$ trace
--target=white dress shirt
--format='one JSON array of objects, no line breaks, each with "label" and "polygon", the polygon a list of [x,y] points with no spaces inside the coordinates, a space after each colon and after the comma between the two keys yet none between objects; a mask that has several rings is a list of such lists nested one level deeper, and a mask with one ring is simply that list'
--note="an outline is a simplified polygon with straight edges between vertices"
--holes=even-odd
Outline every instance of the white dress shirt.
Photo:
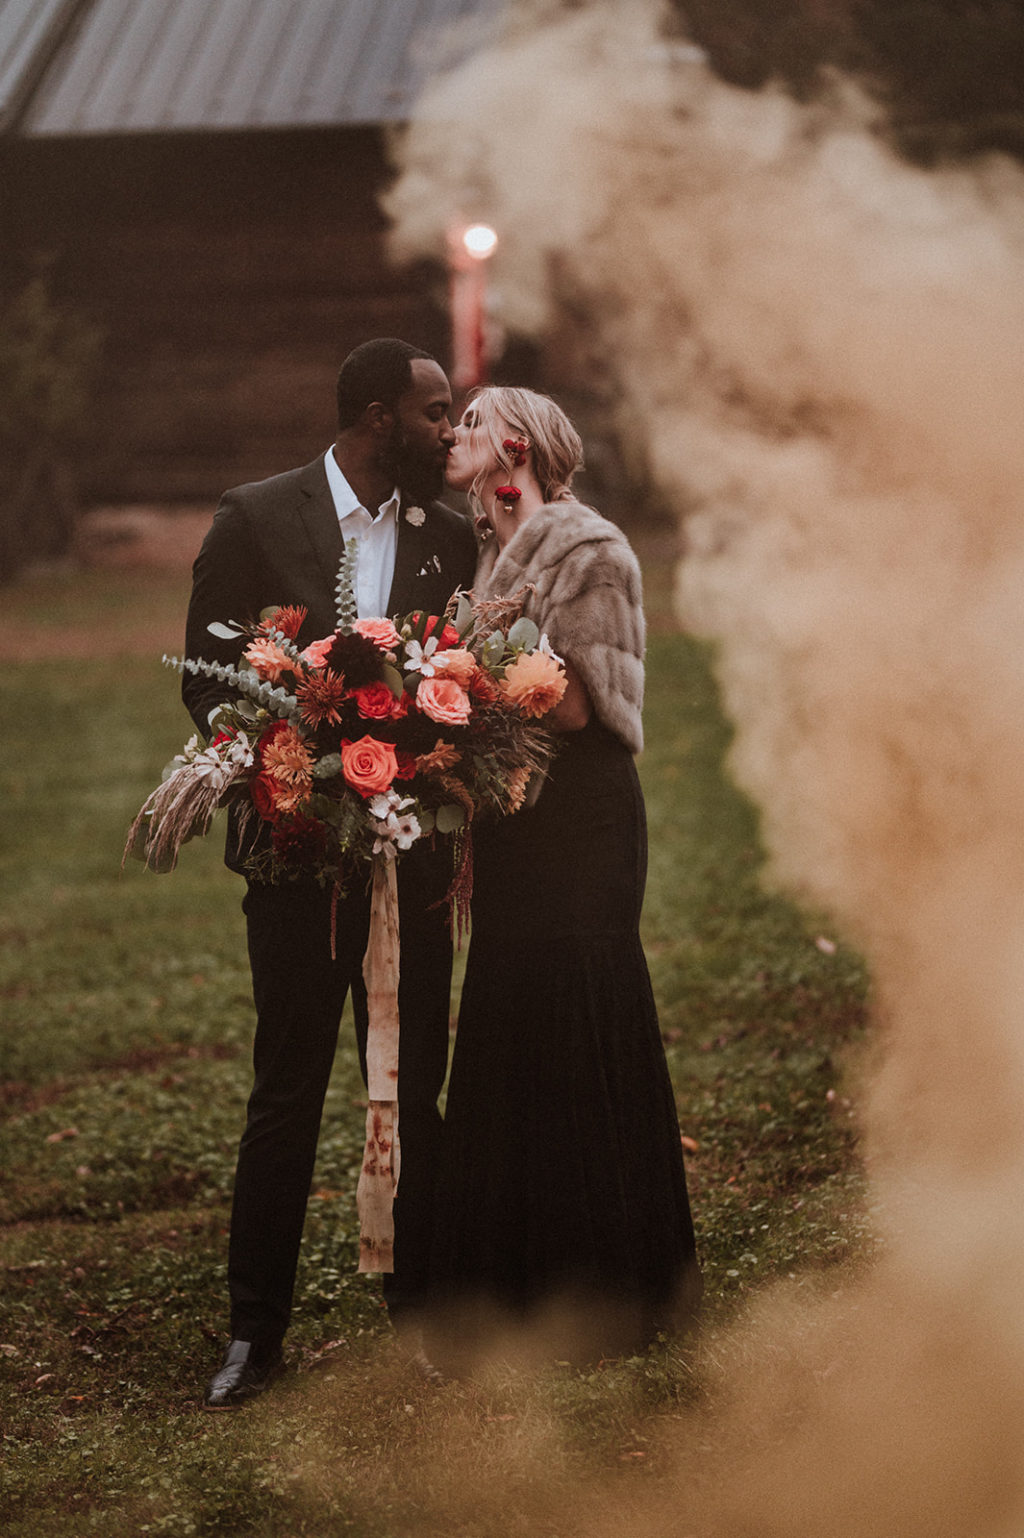
[{"label": "white dress shirt", "polygon": [[362,505],[337,463],[332,446],[325,454],[324,463],[343,538],[346,542],[354,538],[358,540],[358,561],[354,584],[358,618],[387,617],[387,605],[393,578],[396,557],[400,495],[398,487],[373,515]]}]

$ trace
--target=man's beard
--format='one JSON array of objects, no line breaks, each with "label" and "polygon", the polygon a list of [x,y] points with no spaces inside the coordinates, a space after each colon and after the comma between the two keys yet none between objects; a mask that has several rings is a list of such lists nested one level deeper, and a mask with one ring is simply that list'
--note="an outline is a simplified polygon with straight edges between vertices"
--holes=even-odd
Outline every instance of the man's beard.
[{"label": "man's beard", "polygon": [[379,460],[381,468],[397,485],[407,500],[431,501],[439,495],[444,485],[444,462],[440,457],[428,456],[422,451],[411,447],[401,426],[396,422],[387,443],[381,450]]}]

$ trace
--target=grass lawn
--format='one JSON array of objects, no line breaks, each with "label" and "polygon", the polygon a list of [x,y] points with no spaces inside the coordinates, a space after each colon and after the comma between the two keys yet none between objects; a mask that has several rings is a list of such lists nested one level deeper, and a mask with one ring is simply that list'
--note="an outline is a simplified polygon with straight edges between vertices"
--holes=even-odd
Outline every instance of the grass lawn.
[{"label": "grass lawn", "polygon": [[709,1306],[703,1347],[691,1354],[671,1346],[583,1374],[557,1365],[529,1375],[498,1366],[482,1381],[431,1390],[412,1377],[393,1349],[375,1280],[356,1276],[355,1181],[361,1149],[363,1091],[349,1034],[344,1030],[325,1118],[300,1270],[289,1373],[275,1393],[234,1417],[200,1414],[199,1395],[224,1339],[226,1230],[234,1157],[247,1092],[251,1013],[238,880],[222,868],[219,836],[189,846],[171,877],[118,867],[129,820],[188,731],[174,676],[159,666],[160,651],[178,649],[188,577],[121,570],[27,582],[6,594],[1,638],[17,636],[2,678],[5,735],[0,800],[0,1060],[5,1114],[0,1201],[0,1412],[0,1521],[8,1538],[90,1534],[450,1534],[462,1537],[591,1531],[592,1502],[661,1477],[663,1429],[700,1414],[703,1355],[754,1291],[793,1273],[815,1286],[823,1271],[855,1263],[870,1247],[843,1065],[863,1040],[865,980],[861,964],[815,919],[761,890],[756,815],[722,775],[726,738],[704,649],[665,625],[665,564],[651,568],[647,748],[641,763],[652,836],[645,936],[684,1133],[696,1145],[687,1162]]}]

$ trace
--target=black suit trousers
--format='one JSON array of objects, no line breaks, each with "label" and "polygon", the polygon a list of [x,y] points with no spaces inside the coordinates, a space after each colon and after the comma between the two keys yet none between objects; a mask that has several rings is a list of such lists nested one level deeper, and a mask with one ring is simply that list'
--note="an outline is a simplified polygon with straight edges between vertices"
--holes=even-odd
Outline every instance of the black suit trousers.
[{"label": "black suit trousers", "polygon": [[[364,1082],[367,1012],[361,965],[369,928],[369,886],[358,877],[336,907],[335,958],[330,957],[331,893],[312,881],[275,885],[250,882],[244,902],[257,1022],[253,1056],[254,1080],[238,1156],[229,1247],[229,1279],[232,1337],[275,1346],[289,1323],[301,1237],[314,1166],[324,1099],[331,1072],[342,1012],[350,987]],[[389,1310],[395,1322],[412,1315],[425,1288],[442,1121],[437,1105],[447,1068],[452,950],[443,898],[451,873],[450,855],[423,847],[405,854],[398,868],[401,968],[400,980],[399,1123],[402,1163],[395,1209],[395,1272],[383,1281]]]}]

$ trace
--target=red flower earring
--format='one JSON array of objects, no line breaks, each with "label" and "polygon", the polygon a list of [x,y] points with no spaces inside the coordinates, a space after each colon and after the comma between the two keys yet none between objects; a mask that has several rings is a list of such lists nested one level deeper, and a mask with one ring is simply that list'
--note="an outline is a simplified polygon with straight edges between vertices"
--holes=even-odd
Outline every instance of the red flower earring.
[{"label": "red flower earring", "polygon": [[519,487],[512,485],[507,485],[496,488],[495,495],[502,505],[503,511],[508,515],[512,513],[516,502],[522,497],[522,492]]},{"label": "red flower earring", "polygon": [[[527,438],[520,436],[503,440],[502,447],[511,460],[515,469],[525,464],[530,445]],[[522,493],[519,487],[509,484],[497,488],[495,494],[507,516],[511,514]]]}]

